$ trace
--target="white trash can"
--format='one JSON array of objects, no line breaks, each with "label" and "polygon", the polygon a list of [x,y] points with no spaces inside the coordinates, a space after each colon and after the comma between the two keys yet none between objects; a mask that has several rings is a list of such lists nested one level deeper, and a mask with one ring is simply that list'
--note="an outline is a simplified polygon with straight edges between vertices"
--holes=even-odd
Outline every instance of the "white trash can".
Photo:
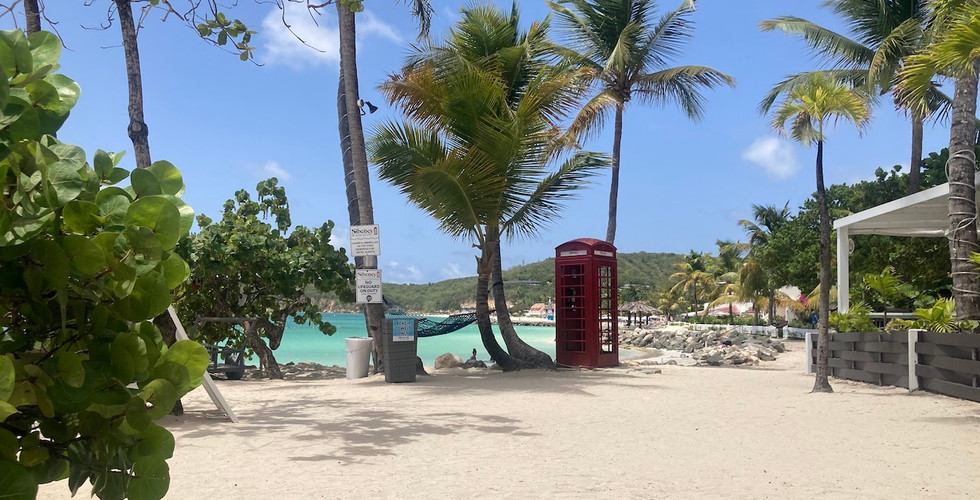
[{"label": "white trash can", "polygon": [[373,345],[373,339],[369,337],[352,337],[346,339],[346,379],[367,378],[371,352]]}]

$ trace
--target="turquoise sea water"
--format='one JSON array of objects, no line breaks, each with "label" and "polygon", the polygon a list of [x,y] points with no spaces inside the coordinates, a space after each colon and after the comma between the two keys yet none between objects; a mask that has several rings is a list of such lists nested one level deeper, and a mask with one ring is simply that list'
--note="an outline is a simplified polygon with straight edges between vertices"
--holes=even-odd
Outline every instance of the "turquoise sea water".
[{"label": "turquoise sea water", "polygon": [[[338,329],[332,336],[323,335],[315,328],[308,325],[297,325],[290,323],[287,327],[280,346],[274,353],[278,363],[311,361],[325,365],[346,366],[346,337],[366,337],[364,319],[362,314],[330,313],[323,316]],[[437,356],[449,352],[455,354],[464,360],[469,358],[475,347],[478,359],[489,360],[489,356],[484,348],[476,325],[472,324],[455,332],[439,336],[417,339],[418,353],[426,366],[432,366]],[[517,332],[522,339],[530,345],[554,357],[555,353],[555,329],[551,326],[516,326]],[[494,330],[497,334],[498,341],[503,347],[503,342],[495,325]],[[257,359],[253,359],[250,363],[257,364]],[[431,317],[433,321],[438,317]]]}]

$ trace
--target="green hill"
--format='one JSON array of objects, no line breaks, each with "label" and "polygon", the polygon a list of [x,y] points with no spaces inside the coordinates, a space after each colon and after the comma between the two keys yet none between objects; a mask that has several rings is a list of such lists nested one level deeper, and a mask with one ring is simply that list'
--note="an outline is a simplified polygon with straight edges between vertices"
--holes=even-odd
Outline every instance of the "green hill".
[{"label": "green hill", "polygon": [[[386,298],[405,307],[408,311],[429,312],[457,310],[463,304],[474,302],[476,276],[449,280],[428,284],[384,284],[384,294]],[[676,271],[673,265],[684,258],[683,254],[638,252],[618,254],[619,283],[621,290],[627,285],[644,290],[663,291],[669,287],[669,276]],[[554,295],[554,257],[542,261],[514,267],[503,272],[508,299],[517,311],[525,310],[537,302],[545,302]]]}]

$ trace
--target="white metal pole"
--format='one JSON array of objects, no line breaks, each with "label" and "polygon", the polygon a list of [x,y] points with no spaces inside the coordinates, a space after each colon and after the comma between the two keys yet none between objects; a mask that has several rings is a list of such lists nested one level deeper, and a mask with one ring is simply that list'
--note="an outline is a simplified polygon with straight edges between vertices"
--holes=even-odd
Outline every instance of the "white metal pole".
[{"label": "white metal pole", "polygon": [[844,313],[849,309],[849,241],[848,237],[849,231],[847,227],[842,227],[837,229],[837,268],[838,272],[837,281],[837,304],[839,312]]}]

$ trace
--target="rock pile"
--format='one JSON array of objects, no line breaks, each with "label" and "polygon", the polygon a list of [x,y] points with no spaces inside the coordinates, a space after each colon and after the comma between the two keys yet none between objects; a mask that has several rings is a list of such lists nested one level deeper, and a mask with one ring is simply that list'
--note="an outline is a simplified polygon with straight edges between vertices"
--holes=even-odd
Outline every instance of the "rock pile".
[{"label": "rock pile", "polygon": [[[344,378],[346,375],[346,368],[335,365],[331,366],[327,366],[316,363],[308,362],[293,363],[292,362],[285,364],[280,364],[280,369],[285,380],[314,380]],[[267,374],[263,371],[257,370],[247,370],[243,378],[246,379],[262,379],[267,378]]]},{"label": "rock pile", "polygon": [[640,329],[620,332],[620,345],[678,351],[691,354],[691,358],[702,364],[715,366],[723,365],[757,364],[761,361],[773,361],[779,353],[786,351],[783,342],[773,340],[766,335],[746,333],[739,333],[736,329],[722,330],[694,331],[682,328],[648,330]]}]

